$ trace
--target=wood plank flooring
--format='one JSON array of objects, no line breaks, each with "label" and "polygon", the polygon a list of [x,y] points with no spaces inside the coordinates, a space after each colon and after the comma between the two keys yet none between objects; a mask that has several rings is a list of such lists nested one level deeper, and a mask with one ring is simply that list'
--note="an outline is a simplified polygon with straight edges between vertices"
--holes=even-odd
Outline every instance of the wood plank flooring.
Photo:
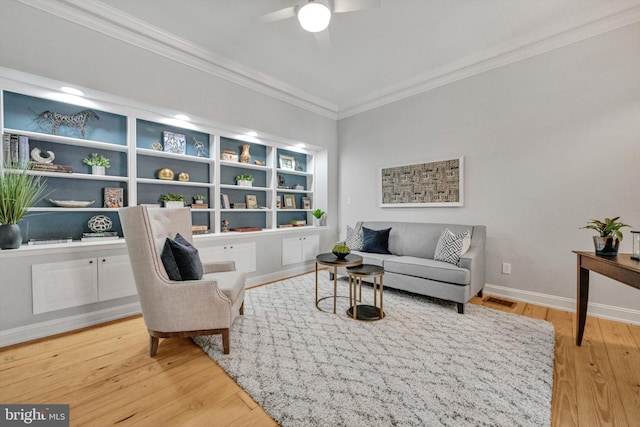
[{"label": "wood plank flooring", "polygon": [[[0,349],[0,403],[70,403],[72,426],[230,426],[273,426],[277,425],[235,382],[189,339],[162,339],[156,358],[148,357],[148,336],[141,317],[137,316],[37,341]],[[596,318],[588,317],[582,347],[575,347],[575,314],[519,302],[512,309],[475,298],[471,302],[495,309],[550,321],[555,325],[556,337],[554,383],[552,406],[552,426],[640,426],[640,327]]]}]

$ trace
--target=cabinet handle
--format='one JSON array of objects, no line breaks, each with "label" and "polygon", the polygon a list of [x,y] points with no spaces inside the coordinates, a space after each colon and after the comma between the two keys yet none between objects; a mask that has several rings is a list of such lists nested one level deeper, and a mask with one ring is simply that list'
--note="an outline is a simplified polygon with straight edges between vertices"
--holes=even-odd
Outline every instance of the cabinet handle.
[{"label": "cabinet handle", "polygon": [[106,259],[102,259],[103,264],[105,261],[106,263]]},{"label": "cabinet handle", "polygon": [[233,249],[233,246],[231,246],[230,249]]},{"label": "cabinet handle", "polygon": [[92,264],[93,262],[93,260],[91,260],[90,259],[89,264]]}]

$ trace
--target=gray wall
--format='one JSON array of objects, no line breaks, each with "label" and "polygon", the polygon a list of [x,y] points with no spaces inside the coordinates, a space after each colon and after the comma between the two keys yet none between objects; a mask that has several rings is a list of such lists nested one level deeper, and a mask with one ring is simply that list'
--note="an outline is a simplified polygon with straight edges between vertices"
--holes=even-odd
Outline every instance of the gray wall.
[{"label": "gray wall", "polygon": [[[341,234],[358,220],[395,220],[481,224],[487,225],[487,280],[489,284],[564,298],[576,298],[576,260],[572,250],[593,250],[590,230],[578,230],[589,219],[620,215],[624,221],[640,230],[640,24],[630,26],[507,66],[389,105],[341,120],[338,124]],[[378,208],[377,172],[379,167],[459,156],[465,155],[465,206],[460,208]],[[592,279],[591,301],[636,310],[640,309],[640,292],[604,278]],[[631,252],[630,229],[624,229],[622,252]],[[512,275],[501,275],[502,262],[512,263]]]}]

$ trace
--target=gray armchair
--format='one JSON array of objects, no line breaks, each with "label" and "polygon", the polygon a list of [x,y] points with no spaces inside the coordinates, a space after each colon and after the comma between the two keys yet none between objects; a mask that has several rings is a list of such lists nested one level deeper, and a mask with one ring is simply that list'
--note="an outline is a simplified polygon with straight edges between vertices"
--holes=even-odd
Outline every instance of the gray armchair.
[{"label": "gray armchair", "polygon": [[203,263],[204,275],[202,280],[174,281],[169,279],[161,259],[161,253],[167,237],[174,239],[177,233],[192,242],[191,221],[190,209],[147,208],[142,205],[120,209],[119,213],[144,320],[150,336],[150,356],[156,355],[160,338],[183,337],[222,334],[224,354],[229,354],[229,329],[237,315],[243,315],[245,273],[236,271],[234,262]]}]

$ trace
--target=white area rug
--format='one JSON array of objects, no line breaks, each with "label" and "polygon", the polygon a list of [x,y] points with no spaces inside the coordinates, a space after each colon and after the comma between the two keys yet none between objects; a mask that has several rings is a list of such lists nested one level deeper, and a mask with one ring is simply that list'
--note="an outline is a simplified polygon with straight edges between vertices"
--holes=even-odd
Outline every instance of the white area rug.
[{"label": "white area rug", "polygon": [[[385,319],[374,322],[355,321],[345,315],[348,299],[338,298],[338,314],[320,312],[314,307],[315,277],[313,273],[246,291],[245,315],[236,319],[231,331],[231,354],[223,355],[220,336],[200,337],[194,340],[282,426],[549,426],[553,376],[554,329],[551,323],[467,304],[464,315],[458,314],[454,304],[440,303],[427,298],[386,290],[384,296]],[[333,286],[326,271],[321,271],[321,296],[331,295]],[[363,303],[372,303],[372,288],[363,287]],[[338,295],[348,295],[347,283],[340,280]],[[332,299],[323,301],[323,308],[332,309]]]}]

